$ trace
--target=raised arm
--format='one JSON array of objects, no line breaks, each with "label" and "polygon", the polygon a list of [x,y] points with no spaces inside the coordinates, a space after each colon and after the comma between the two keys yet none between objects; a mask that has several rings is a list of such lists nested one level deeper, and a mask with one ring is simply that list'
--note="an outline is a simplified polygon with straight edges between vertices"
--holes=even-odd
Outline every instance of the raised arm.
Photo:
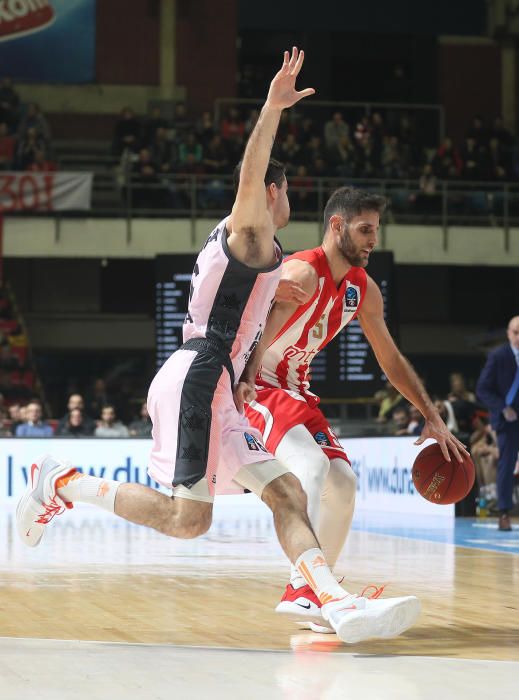
[{"label": "raised arm", "polygon": [[245,151],[241,168],[239,185],[230,220],[231,233],[228,240],[231,251],[240,260],[248,264],[260,267],[272,261],[272,242],[276,227],[267,206],[267,194],[265,188],[265,177],[282,110],[290,107],[303,98],[316,92],[311,88],[296,92],[295,83],[304,61],[304,52],[293,47],[291,56],[286,50],[282,67],[272,80],[267,98],[254,129],[250,136]]},{"label": "raised arm", "polygon": [[380,366],[393,386],[421,412],[425,419],[425,424],[421,436],[414,444],[421,444],[428,438],[433,438],[439,443],[444,455],[450,462],[449,449],[460,462],[462,453],[465,457],[468,454],[463,445],[447,428],[411,365],[398,349],[391,336],[384,319],[382,294],[376,284],[368,275],[368,281],[365,299],[359,313],[360,324],[375,354]]}]

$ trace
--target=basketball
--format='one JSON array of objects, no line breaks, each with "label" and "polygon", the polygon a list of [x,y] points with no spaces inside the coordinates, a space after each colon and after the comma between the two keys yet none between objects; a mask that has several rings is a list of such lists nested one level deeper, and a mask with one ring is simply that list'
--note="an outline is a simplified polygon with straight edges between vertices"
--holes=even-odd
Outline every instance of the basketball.
[{"label": "basketball", "polygon": [[468,456],[460,463],[452,456],[452,461],[448,462],[443,455],[439,443],[434,443],[423,449],[415,459],[412,470],[412,479],[417,490],[424,498],[432,503],[445,505],[455,503],[463,499],[471,491],[475,478],[475,469],[472,459]]}]

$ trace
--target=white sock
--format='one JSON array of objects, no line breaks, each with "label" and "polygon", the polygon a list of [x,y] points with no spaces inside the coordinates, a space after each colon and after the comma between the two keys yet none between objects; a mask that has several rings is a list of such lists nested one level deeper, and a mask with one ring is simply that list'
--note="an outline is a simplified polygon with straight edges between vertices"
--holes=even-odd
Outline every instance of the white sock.
[{"label": "white sock", "polygon": [[113,513],[116,494],[121,482],[103,479],[89,475],[85,475],[80,472],[75,472],[69,476],[63,477],[56,482],[56,490],[58,495],[65,500],[73,503],[78,502],[88,503],[102,508]]},{"label": "white sock", "polygon": [[318,548],[314,548],[306,551],[301,554],[295,563],[295,565],[301,575],[312,589],[323,605],[334,600],[340,600],[350,595],[347,591],[340,586],[334,577],[325,561],[322,550]]}]

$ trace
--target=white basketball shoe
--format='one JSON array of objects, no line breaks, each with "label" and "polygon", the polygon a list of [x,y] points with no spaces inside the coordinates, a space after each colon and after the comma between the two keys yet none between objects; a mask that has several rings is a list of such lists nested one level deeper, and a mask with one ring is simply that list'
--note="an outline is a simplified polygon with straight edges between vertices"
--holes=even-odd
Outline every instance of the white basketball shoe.
[{"label": "white basketball shoe", "polygon": [[32,463],[28,478],[27,489],[18,504],[16,512],[17,527],[20,538],[28,546],[34,547],[38,545],[43,535],[45,527],[55,516],[63,513],[66,508],[73,508],[72,503],[66,502],[57,495],[56,488],[56,482],[62,477],[74,474],[77,470],[70,464],[59,462],[50,455],[45,455],[38,458]]},{"label": "white basketball shoe", "polygon": [[419,600],[413,596],[372,599],[352,595],[340,600],[327,603],[321,607],[323,618],[328,621],[342,641],[350,644],[357,643],[372,638],[390,638],[398,636],[413,625],[419,616],[421,608]]}]

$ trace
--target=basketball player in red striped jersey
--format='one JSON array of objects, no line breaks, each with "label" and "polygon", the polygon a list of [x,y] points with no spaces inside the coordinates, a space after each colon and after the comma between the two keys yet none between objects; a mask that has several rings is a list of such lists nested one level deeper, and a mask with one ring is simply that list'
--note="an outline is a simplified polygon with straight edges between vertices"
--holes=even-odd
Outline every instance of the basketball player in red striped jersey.
[{"label": "basketball player in red striped jersey", "polygon": [[[449,449],[458,460],[467,453],[462,444],[448,430],[411,366],[396,347],[384,320],[382,295],[377,285],[364,269],[376,244],[380,218],[387,203],[382,196],[344,186],[333,193],[324,210],[325,235],[321,246],[294,254],[284,260],[282,279],[261,340],[241,379],[256,386],[256,397],[245,409],[251,425],[261,430],[266,448],[298,477],[307,495],[309,517],[330,566],[334,566],[347,538],[353,515],[356,489],[356,479],[347,456],[318,405],[320,399],[309,390],[309,373],[311,361],[348,323],[357,318],[384,372],[394,386],[421,411],[425,419],[424,431],[415,444],[421,444],[427,437],[436,439],[449,460]],[[296,568],[292,567],[291,580],[278,607],[279,612],[307,618],[313,629],[320,618],[321,604]]]}]

